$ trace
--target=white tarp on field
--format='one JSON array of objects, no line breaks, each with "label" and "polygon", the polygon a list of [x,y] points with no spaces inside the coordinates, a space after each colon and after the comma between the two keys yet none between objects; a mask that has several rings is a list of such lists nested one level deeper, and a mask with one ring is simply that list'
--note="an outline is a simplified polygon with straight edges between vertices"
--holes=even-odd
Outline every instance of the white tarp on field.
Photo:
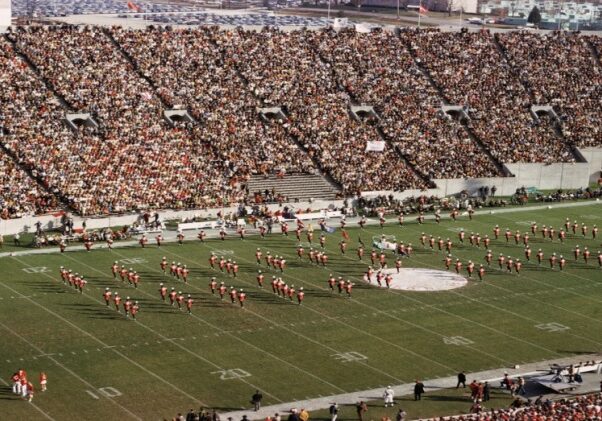
[{"label": "white tarp on field", "polygon": [[393,275],[393,281],[390,288],[395,289],[413,291],[438,291],[455,289],[465,286],[468,282],[464,276],[456,274],[455,272],[422,268],[401,268],[398,275],[396,268],[383,269],[381,273]]}]

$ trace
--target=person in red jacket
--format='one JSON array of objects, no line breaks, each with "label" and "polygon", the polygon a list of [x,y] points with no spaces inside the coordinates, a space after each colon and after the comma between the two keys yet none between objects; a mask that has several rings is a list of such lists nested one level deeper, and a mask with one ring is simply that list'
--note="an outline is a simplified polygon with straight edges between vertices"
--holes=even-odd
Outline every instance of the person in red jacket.
[{"label": "person in red jacket", "polygon": [[297,293],[297,300],[299,305],[301,305],[304,299],[305,291],[304,293],[303,287],[300,287],[298,292]]},{"label": "person in red jacket", "polygon": [[115,292],[113,299],[113,300],[115,307],[116,311],[119,312],[120,305],[121,301],[121,297],[120,297],[118,292]]},{"label": "person in red jacket", "polygon": [[110,305],[112,294],[109,288],[107,287],[103,293],[103,297],[105,301],[107,307]]},{"label": "person in red jacket", "polygon": [[131,307],[130,310],[131,315],[134,320],[136,320],[136,316],[139,311],[140,307],[138,301],[135,301]]},{"label": "person in red jacket", "polygon": [[244,307],[244,303],[246,300],[246,292],[245,294],[242,288],[239,293],[238,291],[238,300],[240,304],[241,308]]},{"label": "person in red jacket", "polygon": [[163,283],[160,283],[160,286],[159,291],[162,301],[164,302],[166,301],[167,291],[167,287],[165,287]]},{"label": "person in red jacket", "polygon": [[192,298],[190,294],[187,295],[186,305],[188,314],[191,314],[191,311],[194,300]]}]

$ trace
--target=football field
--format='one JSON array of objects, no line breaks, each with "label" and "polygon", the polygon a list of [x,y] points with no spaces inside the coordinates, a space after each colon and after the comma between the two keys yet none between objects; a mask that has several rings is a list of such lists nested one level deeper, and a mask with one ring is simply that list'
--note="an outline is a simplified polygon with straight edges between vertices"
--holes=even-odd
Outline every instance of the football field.
[{"label": "football field", "polygon": [[[325,250],[330,258],[325,268],[309,262],[307,238],[301,236],[306,255],[299,260],[293,222],[288,238],[276,228],[265,240],[254,234],[241,241],[233,232],[223,241],[215,238],[202,243],[189,231],[183,245],[168,242],[159,248],[151,241],[146,248],[134,247],[0,257],[0,418],[8,420],[33,419],[136,419],[151,420],[168,418],[192,408],[214,408],[219,412],[250,408],[250,396],[258,389],[263,392],[265,405],[338,394],[453,375],[462,369],[471,372],[602,351],[602,272],[598,264],[598,250],[602,250],[600,237],[592,239],[592,225],[602,225],[602,206],[593,202],[586,206],[477,214],[472,221],[463,215],[455,222],[445,218],[438,226],[431,218],[420,226],[411,215],[401,228],[393,219],[382,229],[376,223],[359,230],[356,223],[348,223],[349,242],[345,256],[340,251],[341,231],[336,220],[330,223],[337,231],[327,235]],[[445,252],[420,245],[421,234],[453,240],[452,255],[463,262],[462,275],[469,260],[484,265],[486,249],[468,244],[470,232],[493,238],[494,225],[501,227],[500,239],[490,241],[494,260],[482,283],[474,278],[461,288],[444,291],[408,291],[380,288],[361,279],[370,262],[372,242],[383,234],[413,245],[412,257],[402,259],[403,268],[444,269]],[[37,386],[33,404],[17,399],[8,388],[11,375],[22,367]],[[135,321],[105,304],[102,295],[106,288],[139,302],[140,310]],[[208,282],[212,276],[248,293],[244,309],[211,293]],[[306,295],[302,306],[273,294],[270,284],[271,275],[281,276],[288,285],[304,288]],[[159,282],[193,297],[192,315],[160,300]],[[566,218],[588,226],[587,236],[569,230],[565,241],[542,239],[541,226],[553,226],[558,233]],[[212,252],[236,261],[241,268],[236,279],[210,267],[208,260]],[[188,285],[162,272],[159,264],[163,256],[190,268]],[[110,274],[114,260],[138,272],[142,278],[137,289]],[[84,275],[88,282],[82,294],[62,282],[59,273],[60,265]],[[284,273],[254,261],[256,249],[286,258]],[[530,233],[531,263],[525,260],[523,244],[503,238],[506,228]],[[327,281],[330,274],[355,282],[351,298],[330,290]],[[520,275],[498,269],[497,256],[501,253],[524,262]],[[549,268],[548,257],[554,252],[567,258],[565,270]],[[572,253],[576,245],[592,251],[588,264],[581,255],[576,262]],[[42,370],[48,374],[48,392],[39,392],[38,376]],[[264,289],[259,289],[256,279],[258,268],[266,275]],[[367,250],[361,262],[356,253],[360,238]],[[540,247],[546,256],[539,267],[535,255]],[[395,256],[387,250],[387,265],[394,268]],[[529,232],[533,221],[539,226],[536,236]],[[458,238],[460,228],[467,234],[463,245]],[[320,232],[316,229],[313,242],[317,249]]]}]

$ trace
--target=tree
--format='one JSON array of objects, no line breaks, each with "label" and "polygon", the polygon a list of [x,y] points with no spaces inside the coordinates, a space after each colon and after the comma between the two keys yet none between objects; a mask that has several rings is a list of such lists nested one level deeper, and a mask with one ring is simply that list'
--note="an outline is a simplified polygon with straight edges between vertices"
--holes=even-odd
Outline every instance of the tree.
[{"label": "tree", "polygon": [[541,14],[537,6],[534,6],[530,13],[529,13],[527,21],[537,26],[541,21]]}]

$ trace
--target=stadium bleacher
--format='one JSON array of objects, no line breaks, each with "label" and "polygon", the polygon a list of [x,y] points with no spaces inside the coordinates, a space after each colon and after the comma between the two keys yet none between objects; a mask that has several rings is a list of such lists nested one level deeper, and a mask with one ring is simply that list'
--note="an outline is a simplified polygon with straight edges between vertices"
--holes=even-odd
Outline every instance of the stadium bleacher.
[{"label": "stadium bleacher", "polygon": [[[245,187],[251,177],[290,174],[329,175],[347,196],[363,191],[424,189],[435,179],[501,176],[501,164],[575,162],[574,147],[602,147],[601,123],[602,69],[599,59],[600,39],[566,33],[536,34],[516,32],[493,35],[486,33],[441,33],[435,30],[359,33],[352,30],[284,32],[272,27],[257,31],[211,27],[181,30],[156,27],[141,31],[118,28],[66,27],[35,27],[15,30],[0,41],[0,77],[7,88],[0,93],[1,163],[8,177],[0,198],[4,218],[49,211],[61,205],[85,215],[130,211],[148,208],[193,209],[236,203],[250,196]],[[74,132],[64,122],[66,114],[73,112],[89,113],[99,127],[80,127]],[[187,109],[195,121],[169,124],[162,114],[173,107]],[[464,122],[449,117],[441,110],[444,104],[460,105],[468,117]],[[263,121],[258,108],[281,107],[285,118]],[[357,119],[350,114],[350,106],[359,104],[371,105],[376,113]],[[550,105],[560,119],[532,115],[531,105]],[[365,151],[369,141],[384,145],[384,152]]]}]

